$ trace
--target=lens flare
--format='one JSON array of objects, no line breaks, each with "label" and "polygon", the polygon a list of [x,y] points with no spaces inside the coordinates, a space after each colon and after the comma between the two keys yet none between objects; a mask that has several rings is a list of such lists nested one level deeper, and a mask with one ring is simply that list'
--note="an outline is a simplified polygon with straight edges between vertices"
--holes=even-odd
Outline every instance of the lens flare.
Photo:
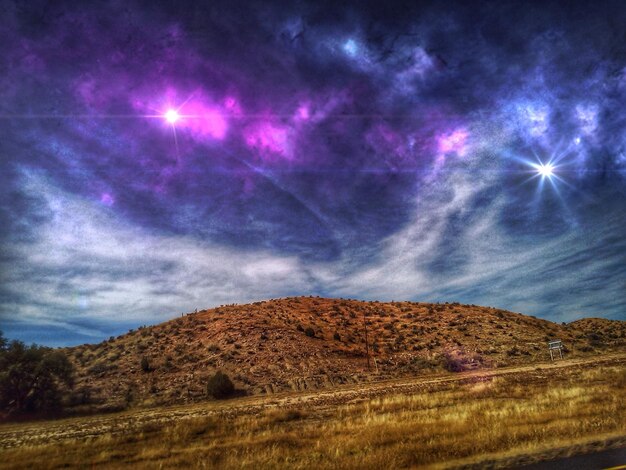
[{"label": "lens flare", "polygon": [[542,164],[538,165],[537,170],[538,173],[543,177],[552,177],[554,173],[554,168],[551,164],[547,163],[549,164]]},{"label": "lens flare", "polygon": [[180,118],[180,116],[178,112],[174,109],[169,109],[164,115],[165,120],[171,124],[173,124],[177,122]]}]

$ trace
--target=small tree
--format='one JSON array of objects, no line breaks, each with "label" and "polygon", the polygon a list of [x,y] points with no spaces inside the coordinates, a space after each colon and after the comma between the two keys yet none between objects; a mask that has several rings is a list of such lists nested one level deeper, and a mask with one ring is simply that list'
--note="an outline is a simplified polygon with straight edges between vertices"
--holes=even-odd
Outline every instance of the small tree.
[{"label": "small tree", "polygon": [[14,340],[8,343],[0,333],[0,408],[10,412],[41,411],[55,409],[61,406],[61,388],[73,386],[73,368],[67,357],[60,351],[37,345],[26,346],[23,342]]},{"label": "small tree", "polygon": [[315,336],[315,332],[313,328],[309,327],[307,327],[305,331],[306,336],[310,337],[314,337]]},{"label": "small tree", "polygon": [[228,376],[220,371],[217,371],[209,380],[207,384],[207,394],[212,397],[217,399],[221,399],[226,398],[230,396],[234,393],[235,388],[233,383]]}]

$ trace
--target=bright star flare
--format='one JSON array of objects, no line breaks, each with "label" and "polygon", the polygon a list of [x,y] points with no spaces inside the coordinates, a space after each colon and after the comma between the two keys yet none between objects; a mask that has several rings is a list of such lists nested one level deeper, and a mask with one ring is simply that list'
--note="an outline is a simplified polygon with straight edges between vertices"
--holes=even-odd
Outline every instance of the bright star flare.
[{"label": "bright star flare", "polygon": [[545,164],[542,164],[538,165],[537,170],[539,174],[543,177],[547,177],[549,178],[553,176],[554,172],[554,167],[549,163]]},{"label": "bright star flare", "polygon": [[173,124],[175,124],[180,118],[180,116],[178,112],[174,109],[169,109],[164,115],[164,117],[168,123]]}]

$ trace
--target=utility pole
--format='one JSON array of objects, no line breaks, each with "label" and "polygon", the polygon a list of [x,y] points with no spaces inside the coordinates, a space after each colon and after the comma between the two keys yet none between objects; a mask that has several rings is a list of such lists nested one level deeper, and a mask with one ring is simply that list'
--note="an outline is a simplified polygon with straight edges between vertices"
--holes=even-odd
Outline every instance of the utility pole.
[{"label": "utility pole", "polygon": [[368,341],[367,326],[367,322],[365,312],[363,314],[364,327],[365,335],[365,340],[366,352],[367,360],[368,372],[370,369],[370,365],[369,346]]}]

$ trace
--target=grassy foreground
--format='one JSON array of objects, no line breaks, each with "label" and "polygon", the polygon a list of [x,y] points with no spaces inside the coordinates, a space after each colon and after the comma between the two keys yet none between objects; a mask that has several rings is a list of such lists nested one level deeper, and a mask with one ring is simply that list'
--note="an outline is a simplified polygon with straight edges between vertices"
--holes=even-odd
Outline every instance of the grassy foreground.
[{"label": "grassy foreground", "polygon": [[[343,390],[263,397],[177,408],[155,415],[154,419],[135,422],[132,413],[115,417],[115,430],[92,417],[67,420],[66,429],[79,424],[89,431],[81,438],[66,438],[49,445],[20,444],[0,451],[0,466],[4,468],[50,468],[72,466],[155,468],[185,467],[202,468],[381,468],[481,466],[485,461],[520,462],[519,457],[592,441],[626,441],[626,357],[622,355],[600,363],[586,362],[563,367],[500,371],[402,383],[363,385],[347,393]],[[54,434],[52,429],[31,423],[26,425],[4,425],[0,430],[18,435],[22,426],[24,433],[35,432]]]}]

